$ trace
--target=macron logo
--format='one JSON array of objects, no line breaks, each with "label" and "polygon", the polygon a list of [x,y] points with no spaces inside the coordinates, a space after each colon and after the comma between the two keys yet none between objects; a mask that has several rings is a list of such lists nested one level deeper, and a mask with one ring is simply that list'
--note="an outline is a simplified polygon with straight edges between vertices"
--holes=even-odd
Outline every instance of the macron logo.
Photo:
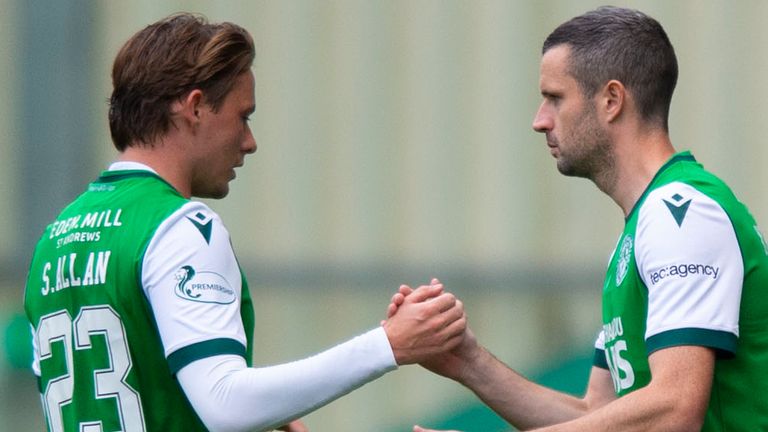
[{"label": "macron logo", "polygon": [[674,201],[674,203],[664,199],[663,200],[665,204],[670,211],[672,215],[679,227],[681,227],[682,224],[688,209],[691,202],[691,198],[685,201],[684,202],[685,198],[677,193],[670,198]]},{"label": "macron logo", "polygon": [[201,234],[205,239],[206,243],[210,244],[211,231],[212,227],[212,218],[206,215],[201,212],[199,212],[191,217],[188,216],[187,219],[199,230]]}]

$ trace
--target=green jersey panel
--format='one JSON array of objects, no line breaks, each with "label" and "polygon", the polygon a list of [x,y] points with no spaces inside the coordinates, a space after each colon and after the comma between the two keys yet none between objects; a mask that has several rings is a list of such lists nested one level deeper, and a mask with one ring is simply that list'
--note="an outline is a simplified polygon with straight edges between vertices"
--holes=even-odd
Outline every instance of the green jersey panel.
[{"label": "green jersey panel", "polygon": [[[99,427],[104,431],[201,431],[206,429],[185,397],[169,366],[151,307],[143,291],[141,270],[144,253],[158,226],[170,215],[189,202],[158,176],[148,171],[108,171],[94,182],[47,227],[36,247],[30,267],[25,293],[25,310],[33,329],[36,347],[34,368],[37,373],[49,430],[60,431],[79,431],[86,426]],[[249,344],[252,337],[253,313],[246,285],[243,285],[242,304]]]},{"label": "green jersey panel", "polygon": [[711,398],[703,431],[745,431],[768,430],[768,404],[758,396],[768,392],[768,290],[768,252],[754,220],[747,209],[721,180],[704,170],[688,152],[674,156],[657,174],[628,217],[607,271],[603,294],[603,329],[601,339],[605,361],[595,361],[596,367],[604,363],[610,369],[617,395],[622,396],[645,386],[652,380],[648,357],[657,350],[680,345],[694,345],[712,348],[717,354]]}]

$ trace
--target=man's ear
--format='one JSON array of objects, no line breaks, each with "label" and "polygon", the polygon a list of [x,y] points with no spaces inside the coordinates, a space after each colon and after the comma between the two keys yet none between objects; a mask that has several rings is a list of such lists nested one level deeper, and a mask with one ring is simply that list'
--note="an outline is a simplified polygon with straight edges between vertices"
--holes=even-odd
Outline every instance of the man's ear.
[{"label": "man's ear", "polygon": [[627,102],[627,92],[625,87],[619,80],[610,80],[604,85],[599,98],[599,109],[603,115],[607,123],[610,123],[616,120],[622,113],[626,109],[625,105]]},{"label": "man's ear", "polygon": [[203,103],[203,95],[201,90],[195,89],[171,103],[171,117],[194,128],[199,123],[200,119],[201,110]]}]

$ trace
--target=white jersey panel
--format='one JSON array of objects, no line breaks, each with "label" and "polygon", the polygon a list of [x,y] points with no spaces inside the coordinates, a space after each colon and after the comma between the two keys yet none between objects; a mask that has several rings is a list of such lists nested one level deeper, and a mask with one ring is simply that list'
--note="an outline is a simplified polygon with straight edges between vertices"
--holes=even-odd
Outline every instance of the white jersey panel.
[{"label": "white jersey panel", "polygon": [[242,284],[241,273],[232,248],[229,234],[218,215],[202,203],[193,201],[184,205],[161,224],[149,244],[144,257],[142,273],[142,284],[152,308],[162,340],[166,357],[178,349],[196,343],[214,339],[233,339],[246,346],[246,338],[240,313]]},{"label": "white jersey panel", "polygon": [[738,336],[738,323],[743,274],[743,264],[740,250],[731,221],[719,204],[689,185],[677,181],[652,190],[639,211],[635,242],[635,254],[638,270],[648,290],[648,314],[645,338],[667,331],[688,328],[706,329],[729,332]]},{"label": "white jersey panel", "polygon": [[600,350],[605,350],[605,335],[604,330],[600,330],[594,344],[594,348]]}]

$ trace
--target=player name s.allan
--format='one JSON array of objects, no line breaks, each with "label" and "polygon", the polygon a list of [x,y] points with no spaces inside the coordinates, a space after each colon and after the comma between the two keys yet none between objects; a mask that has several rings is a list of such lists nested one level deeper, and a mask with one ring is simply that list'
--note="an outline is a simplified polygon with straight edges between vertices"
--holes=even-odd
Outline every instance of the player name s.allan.
[{"label": "player name s.allan", "polygon": [[78,253],[72,253],[60,256],[55,260],[56,268],[55,273],[52,273],[53,267],[53,262],[47,262],[43,265],[41,294],[44,296],[66,289],[74,287],[101,285],[106,282],[111,251],[107,250],[105,251],[90,251],[84,261],[79,259]]}]

